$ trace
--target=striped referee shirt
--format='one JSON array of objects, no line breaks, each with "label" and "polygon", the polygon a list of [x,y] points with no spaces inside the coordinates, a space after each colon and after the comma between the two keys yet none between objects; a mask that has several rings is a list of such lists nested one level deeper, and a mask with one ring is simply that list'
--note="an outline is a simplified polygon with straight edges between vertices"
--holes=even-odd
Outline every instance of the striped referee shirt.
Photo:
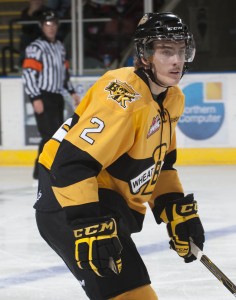
[{"label": "striped referee shirt", "polygon": [[50,42],[42,37],[34,41],[26,48],[25,59],[23,63],[23,81],[25,86],[25,90],[26,94],[30,96],[31,101],[42,98],[42,91],[45,91],[53,93],[62,93],[63,89],[66,89],[70,94],[74,93],[73,87],[70,81],[68,68],[69,66],[66,56],[65,49],[62,43],[58,40],[55,42]]}]

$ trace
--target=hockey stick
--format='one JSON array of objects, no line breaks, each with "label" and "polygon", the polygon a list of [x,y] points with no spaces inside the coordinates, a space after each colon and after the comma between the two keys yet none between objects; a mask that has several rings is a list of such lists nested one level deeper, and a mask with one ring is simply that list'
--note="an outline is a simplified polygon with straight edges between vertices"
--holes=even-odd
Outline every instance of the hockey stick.
[{"label": "hockey stick", "polygon": [[236,287],[232,281],[212,262],[195,244],[191,241],[190,242],[191,246],[191,250],[192,254],[206,266],[209,270],[225,287],[236,297]]}]

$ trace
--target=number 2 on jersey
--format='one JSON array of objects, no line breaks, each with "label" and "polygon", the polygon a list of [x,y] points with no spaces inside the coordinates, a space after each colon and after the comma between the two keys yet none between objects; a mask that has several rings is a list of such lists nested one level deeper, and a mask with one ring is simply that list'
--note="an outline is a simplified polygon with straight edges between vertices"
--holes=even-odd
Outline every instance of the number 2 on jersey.
[{"label": "number 2 on jersey", "polygon": [[97,124],[97,127],[93,128],[87,128],[83,130],[80,136],[84,140],[92,145],[94,142],[94,141],[91,137],[87,136],[91,133],[98,133],[102,132],[102,131],[105,126],[104,122],[96,117],[94,117],[89,121],[93,124]]}]

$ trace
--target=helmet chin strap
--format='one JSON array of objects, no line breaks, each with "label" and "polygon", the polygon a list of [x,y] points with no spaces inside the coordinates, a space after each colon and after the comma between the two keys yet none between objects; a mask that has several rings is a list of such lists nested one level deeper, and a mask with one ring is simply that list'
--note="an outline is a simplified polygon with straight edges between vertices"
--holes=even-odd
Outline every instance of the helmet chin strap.
[{"label": "helmet chin strap", "polygon": [[162,83],[156,78],[155,78],[154,74],[152,70],[152,65],[150,62],[147,69],[144,69],[144,70],[147,75],[151,80],[153,82],[159,86],[163,88],[168,88],[172,86],[167,86]]},{"label": "helmet chin strap", "polygon": [[[167,88],[166,89],[171,87],[173,86],[167,86],[162,83],[157,79],[159,78],[155,78],[155,77],[152,70],[152,64],[153,63],[149,62],[148,67],[149,68],[145,69],[144,70],[147,75],[154,83],[163,88]],[[188,66],[189,65],[185,64],[183,70],[181,78],[182,78],[184,74],[188,71]]]},{"label": "helmet chin strap", "polygon": [[162,83],[158,80],[159,79],[155,77],[153,72],[152,69],[153,67],[155,70],[155,65],[153,65],[151,61],[145,58],[146,63],[147,67],[147,69],[144,69],[146,74],[147,74],[147,75],[151,80],[153,82],[159,86],[163,88],[168,88],[172,86],[167,86]]},{"label": "helmet chin strap", "polygon": [[167,86],[163,84],[155,78],[155,77],[151,69],[145,69],[145,72],[147,75],[154,83],[163,88],[168,88],[171,86]]}]

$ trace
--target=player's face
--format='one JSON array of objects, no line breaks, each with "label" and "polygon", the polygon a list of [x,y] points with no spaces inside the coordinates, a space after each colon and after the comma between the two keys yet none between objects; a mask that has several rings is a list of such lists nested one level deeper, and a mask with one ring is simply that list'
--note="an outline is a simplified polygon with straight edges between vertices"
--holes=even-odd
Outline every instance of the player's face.
[{"label": "player's face", "polygon": [[186,47],[184,41],[177,41],[179,42],[171,41],[157,41],[154,45],[154,53],[152,59],[152,70],[158,82],[159,82],[165,86],[172,86],[178,84],[181,78],[185,60],[185,55]]},{"label": "player's face", "polygon": [[58,24],[56,22],[52,21],[47,21],[45,22],[44,22],[42,26],[42,30],[44,34],[47,38],[48,40],[52,42],[55,41],[58,28]]}]

